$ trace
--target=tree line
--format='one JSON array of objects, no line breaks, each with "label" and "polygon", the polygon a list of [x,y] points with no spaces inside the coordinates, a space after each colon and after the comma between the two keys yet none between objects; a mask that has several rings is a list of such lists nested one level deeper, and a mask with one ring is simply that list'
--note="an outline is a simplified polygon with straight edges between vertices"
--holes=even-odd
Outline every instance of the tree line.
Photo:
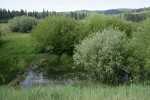
[{"label": "tree line", "polygon": [[44,18],[48,16],[59,15],[64,15],[72,17],[70,18],[79,19],[83,19],[88,16],[88,13],[82,12],[57,12],[53,11],[49,12],[48,10],[43,9],[43,11],[42,12],[34,11],[30,12],[32,11],[29,12],[26,10],[21,9],[20,11],[14,10],[12,10],[12,11],[0,8],[0,22],[7,22],[7,20],[11,19],[17,16],[21,16],[25,15],[26,16],[30,16],[34,17],[38,19],[40,19]]},{"label": "tree line", "polygon": [[124,19],[129,20],[133,22],[139,22],[145,20],[147,17],[148,16],[144,13],[135,13],[137,14],[131,13],[126,13],[128,14],[124,14]]}]

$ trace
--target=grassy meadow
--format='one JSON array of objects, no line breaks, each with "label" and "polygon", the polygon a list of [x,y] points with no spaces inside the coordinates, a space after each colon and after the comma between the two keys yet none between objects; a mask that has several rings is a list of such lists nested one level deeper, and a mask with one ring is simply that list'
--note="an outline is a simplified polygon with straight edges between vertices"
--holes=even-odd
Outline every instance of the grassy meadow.
[{"label": "grassy meadow", "polygon": [[91,84],[85,85],[71,85],[63,86],[61,85],[41,87],[23,88],[18,88],[18,89],[7,87],[0,87],[0,99],[3,100],[149,100],[150,96],[150,86],[134,85],[128,86],[124,86],[114,87]]},{"label": "grassy meadow", "polygon": [[2,32],[2,45],[0,45],[0,70],[1,74],[0,76],[2,80],[0,80],[2,84],[3,83],[8,82],[13,78],[14,78],[16,74],[15,73],[26,66],[27,66],[27,64],[37,56],[36,53],[35,48],[35,44],[36,44],[34,40],[30,35],[31,34],[11,32],[9,28],[8,29],[8,24],[0,24]]}]

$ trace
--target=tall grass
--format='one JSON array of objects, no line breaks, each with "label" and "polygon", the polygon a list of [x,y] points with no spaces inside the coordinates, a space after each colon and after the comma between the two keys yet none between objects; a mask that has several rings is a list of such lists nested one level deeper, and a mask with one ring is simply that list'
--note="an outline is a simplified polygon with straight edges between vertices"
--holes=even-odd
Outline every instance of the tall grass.
[{"label": "tall grass", "polygon": [[81,85],[76,85],[74,86],[70,85],[64,86],[58,85],[56,86],[37,87],[29,88],[22,88],[18,89],[5,87],[0,87],[0,100],[149,100],[150,96],[150,86],[135,85],[129,86],[125,86],[113,87],[97,85],[85,85],[87,86]]},{"label": "tall grass", "polygon": [[24,34],[16,33],[12,33],[9,29],[7,24],[0,24],[1,27],[2,25],[2,34],[3,32],[2,38],[2,42],[0,46],[0,84],[5,84],[11,81],[15,76],[18,71],[22,68],[28,65],[37,55],[35,48],[36,43],[34,39],[29,35],[31,34]]}]

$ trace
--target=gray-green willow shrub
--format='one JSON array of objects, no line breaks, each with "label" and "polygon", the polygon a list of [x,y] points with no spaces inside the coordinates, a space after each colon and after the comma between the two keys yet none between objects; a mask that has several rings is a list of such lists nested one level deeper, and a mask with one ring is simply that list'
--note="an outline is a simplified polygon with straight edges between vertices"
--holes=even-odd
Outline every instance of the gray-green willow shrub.
[{"label": "gray-green willow shrub", "polygon": [[33,27],[37,25],[38,21],[37,19],[33,17],[23,16],[18,16],[20,17],[15,17],[12,19],[8,21],[10,29],[14,32],[30,32],[31,31]]},{"label": "gray-green willow shrub", "polygon": [[76,65],[79,65],[76,67],[81,67],[81,69],[88,71],[92,76],[104,83],[115,84],[113,83],[118,83],[122,81],[123,81],[126,68],[126,63],[125,65],[128,49],[128,43],[126,37],[125,39],[125,34],[126,33],[122,32],[116,28],[115,29],[111,27],[107,29],[105,29],[101,32],[99,32],[92,34],[88,37],[81,41],[81,44],[76,45],[73,57],[74,60]]}]

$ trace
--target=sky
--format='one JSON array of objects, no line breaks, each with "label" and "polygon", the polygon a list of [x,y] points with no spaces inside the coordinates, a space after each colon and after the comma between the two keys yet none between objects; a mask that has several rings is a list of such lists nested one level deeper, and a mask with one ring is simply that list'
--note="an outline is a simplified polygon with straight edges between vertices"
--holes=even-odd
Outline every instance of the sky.
[{"label": "sky", "polygon": [[120,8],[137,8],[150,7],[150,0],[0,0],[0,8],[3,8],[13,10],[18,10],[23,9],[28,11],[32,11],[34,10],[38,11],[42,11],[44,7],[45,10],[61,12],[62,11],[68,11],[85,10],[104,10]]}]

